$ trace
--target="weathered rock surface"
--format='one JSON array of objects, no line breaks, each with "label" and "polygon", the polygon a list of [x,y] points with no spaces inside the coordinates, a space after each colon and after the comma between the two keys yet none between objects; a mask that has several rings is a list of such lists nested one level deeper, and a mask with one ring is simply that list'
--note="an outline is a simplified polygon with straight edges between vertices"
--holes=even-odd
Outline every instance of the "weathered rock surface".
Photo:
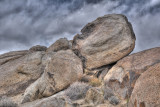
[{"label": "weathered rock surface", "polygon": [[160,63],[154,65],[150,67],[149,68],[149,69],[142,74],[136,82],[133,92],[130,99],[129,107],[159,107],[160,105]]},{"label": "weathered rock surface", "polygon": [[[43,69],[41,65],[41,58],[43,57],[44,53],[42,52],[33,52],[35,53],[30,53],[26,55],[21,57],[14,60],[11,60],[0,66],[0,96],[1,96],[5,95],[9,97],[13,97],[13,100],[16,102],[20,100],[18,95],[23,93],[27,87],[37,79],[39,78],[43,71],[42,69]],[[10,55],[12,55],[11,52]],[[6,56],[8,56],[7,53]],[[24,53],[26,54],[25,51]],[[5,56],[4,54],[3,56]]]},{"label": "weathered rock surface", "polygon": [[52,52],[50,51],[56,52],[60,50],[66,50],[71,48],[71,44],[70,41],[67,40],[67,38],[61,38],[58,40],[50,46],[47,50],[47,52]]},{"label": "weathered rock surface", "polygon": [[12,60],[18,59],[19,58],[27,54],[29,51],[25,50],[23,51],[16,51],[10,52],[0,55],[0,65],[4,64]]},{"label": "weathered rock surface", "polygon": [[111,15],[106,15],[102,17],[97,18],[96,20],[88,24],[81,30],[82,34],[79,34],[74,37],[73,44],[73,49],[75,52],[80,54],[84,62],[85,67],[89,69],[97,68],[102,66],[105,65],[113,63],[124,57],[130,53],[134,49],[135,43],[135,36],[133,32],[131,24],[130,24],[125,16],[118,14],[109,14]]},{"label": "weathered rock surface", "polygon": [[37,45],[35,46],[34,46],[29,49],[31,52],[38,51],[46,51],[47,49],[47,47],[38,45]]},{"label": "weathered rock surface", "polygon": [[50,61],[48,61],[48,63],[45,69],[45,71],[41,77],[35,82],[27,88],[24,94],[24,97],[22,103],[23,103],[27,102],[32,101],[39,98],[46,97],[50,96],[62,90],[68,86],[72,83],[80,79],[83,73],[82,64],[81,60],[70,50],[62,51],[64,50],[60,51],[59,51],[54,54],[53,55]]},{"label": "weathered rock surface", "polygon": [[150,67],[156,64],[156,63],[160,63],[160,47],[156,48],[155,48],[147,50],[137,53],[130,55],[124,58],[117,62],[117,64],[111,68],[107,74],[104,79],[105,83],[105,85],[109,86],[120,98],[124,99],[128,99],[130,96],[134,87],[136,81],[143,72],[144,72]]}]

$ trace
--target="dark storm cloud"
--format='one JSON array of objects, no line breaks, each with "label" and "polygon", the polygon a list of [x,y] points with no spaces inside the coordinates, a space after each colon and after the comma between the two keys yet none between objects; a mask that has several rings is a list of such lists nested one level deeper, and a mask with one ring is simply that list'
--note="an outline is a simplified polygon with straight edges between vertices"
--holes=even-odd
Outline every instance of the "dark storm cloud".
[{"label": "dark storm cloud", "polygon": [[157,46],[160,46],[160,23],[159,19],[160,15],[160,0],[0,0],[0,53],[8,51],[18,50],[23,49],[27,49],[32,46],[37,44],[49,46],[51,44],[57,39],[61,37],[66,37],[71,40],[75,34],[80,32],[80,30],[84,25],[100,16],[102,16],[106,14],[115,13],[125,14],[129,20],[132,24],[137,38],[135,52]]}]

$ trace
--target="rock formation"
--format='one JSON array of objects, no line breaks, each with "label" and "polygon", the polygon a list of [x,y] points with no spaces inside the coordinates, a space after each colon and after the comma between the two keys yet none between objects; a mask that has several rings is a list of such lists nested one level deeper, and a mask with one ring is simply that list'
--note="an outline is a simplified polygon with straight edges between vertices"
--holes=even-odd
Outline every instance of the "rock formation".
[{"label": "rock formation", "polygon": [[115,93],[119,95],[122,99],[126,99],[130,97],[131,94],[134,87],[136,81],[142,73],[146,71],[150,66],[152,66],[157,63],[160,63],[160,48],[154,48],[152,49],[146,50],[141,52],[130,55],[124,58],[117,62],[117,64],[112,67],[107,74],[104,79],[106,85],[113,89]]},{"label": "rock formation", "polygon": [[70,50],[65,51],[61,50],[63,51],[59,51],[52,56],[51,60],[49,60],[47,64],[44,72],[42,76],[30,86],[27,88],[24,94],[24,99],[23,97],[22,103],[23,103],[27,102],[32,101],[39,98],[46,97],[50,96],[64,89],[72,83],[80,79],[81,78],[83,73],[82,64],[81,60]]},{"label": "rock formation", "polygon": [[116,14],[112,14],[114,15],[106,15],[102,17],[97,18],[96,20],[88,24],[81,30],[82,34],[79,34],[74,37],[73,42],[73,48],[74,50],[79,52],[82,56],[84,59],[85,67],[89,69],[97,68],[102,66],[105,65],[113,63],[127,55],[134,49],[135,41],[135,36],[133,32],[131,24],[130,24],[125,16]]},{"label": "rock formation", "polygon": [[[19,95],[20,97],[23,92],[24,94],[25,89],[32,83],[37,79],[40,77],[43,72],[43,67],[41,63],[43,61],[41,60],[43,55],[44,55],[44,52],[35,52],[33,53],[29,53],[23,56],[11,60],[4,64],[0,66],[0,96],[7,95],[5,96],[13,97],[13,99],[19,102]],[[17,53],[16,51],[15,53]],[[9,56],[10,58],[10,55]]]},{"label": "rock formation", "polygon": [[61,38],[47,48],[48,47],[37,45],[32,47],[28,50],[11,52],[0,55],[0,107],[159,107],[160,105],[160,78],[160,47],[155,48],[136,53],[129,55],[134,48],[136,39],[132,27],[130,23],[124,15],[116,14],[110,14],[98,18],[94,21],[88,24],[81,30],[82,34],[77,34],[72,41],[65,38]]}]

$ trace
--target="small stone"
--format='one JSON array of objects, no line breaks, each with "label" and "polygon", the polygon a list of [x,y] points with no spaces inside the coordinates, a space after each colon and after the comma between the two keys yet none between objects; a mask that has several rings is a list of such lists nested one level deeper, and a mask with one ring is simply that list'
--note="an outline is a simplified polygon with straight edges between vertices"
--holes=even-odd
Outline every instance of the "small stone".
[{"label": "small stone", "polygon": [[116,14],[110,14],[102,17],[97,18],[96,20],[90,23],[89,23],[81,30],[82,34],[78,34],[74,37],[73,42],[73,47],[72,45],[73,50],[77,50],[78,52],[82,57],[84,61],[84,64],[86,68],[91,70],[97,68],[101,67],[105,65],[111,64],[119,60],[129,54],[134,49],[135,43],[135,36],[132,27],[130,23],[124,15]]}]

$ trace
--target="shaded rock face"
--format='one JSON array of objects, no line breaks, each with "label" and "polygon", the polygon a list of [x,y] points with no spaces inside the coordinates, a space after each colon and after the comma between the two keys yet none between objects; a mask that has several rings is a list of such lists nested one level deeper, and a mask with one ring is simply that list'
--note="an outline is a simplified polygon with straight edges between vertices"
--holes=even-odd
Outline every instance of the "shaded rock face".
[{"label": "shaded rock face", "polygon": [[104,79],[105,83],[105,85],[109,86],[116,94],[123,99],[128,99],[130,96],[134,87],[136,81],[143,72],[144,72],[150,67],[158,63],[160,63],[160,48],[154,48],[152,49],[146,50],[141,52],[130,55],[124,58],[117,62],[117,64],[111,68],[107,74]]},{"label": "shaded rock face", "polygon": [[[41,63],[41,58],[43,57],[44,53],[42,52],[34,52],[21,57],[10,61],[0,66],[0,96],[7,95],[5,96],[13,97],[18,95],[24,92],[27,87],[37,79],[39,78],[43,71],[42,68],[43,70]],[[13,98],[14,100],[18,100],[20,99]]]},{"label": "shaded rock face", "polygon": [[101,67],[101,66],[113,63],[127,55],[134,49],[135,43],[135,35],[134,35],[132,27],[125,16],[117,14],[113,14],[109,15],[106,15],[102,17],[97,18],[96,20],[88,24],[81,30],[82,34],[79,35],[79,34],[74,37],[73,42],[73,50],[80,55],[83,60],[84,64],[87,69],[91,69]]},{"label": "shaded rock face", "polygon": [[50,96],[62,90],[68,86],[72,83],[80,79],[83,73],[82,64],[81,60],[70,50],[62,51],[58,51],[58,52],[54,54],[53,55],[50,61],[49,60],[45,69],[45,71],[41,77],[35,82],[27,88],[24,94],[24,97],[22,103],[23,103],[27,102],[32,101],[39,98],[46,97]]},{"label": "shaded rock face", "polygon": [[68,38],[61,38],[58,40],[50,46],[47,50],[47,52],[52,52],[50,51],[56,52],[60,50],[66,50],[71,48],[71,42],[66,39]]},{"label": "shaded rock face", "polygon": [[46,51],[47,49],[47,47],[38,45],[37,45],[35,46],[34,46],[29,49],[31,52],[38,51]]},{"label": "shaded rock face", "polygon": [[152,66],[142,74],[136,82],[135,86],[130,99],[129,103],[129,107],[159,107],[160,105],[160,90],[159,92],[160,88],[160,63],[159,63],[157,64],[156,64]]}]

